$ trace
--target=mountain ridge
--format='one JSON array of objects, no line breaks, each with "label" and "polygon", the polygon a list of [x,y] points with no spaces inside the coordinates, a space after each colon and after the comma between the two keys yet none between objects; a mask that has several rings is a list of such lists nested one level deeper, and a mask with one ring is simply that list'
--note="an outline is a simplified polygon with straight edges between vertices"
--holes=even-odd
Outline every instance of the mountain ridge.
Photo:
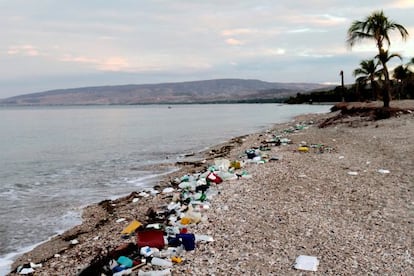
[{"label": "mountain ridge", "polygon": [[0,104],[7,105],[98,105],[125,104],[129,105],[136,104],[155,104],[164,103],[168,104],[181,103],[237,102],[242,101],[281,99],[300,93],[307,92],[317,89],[322,89],[330,87],[324,84],[312,83],[295,83],[269,82],[253,79],[212,79],[210,80],[204,80],[180,82],[172,82],[149,84],[136,84],[114,85],[81,87],[75,88],[57,89],[15,96],[0,100]]}]

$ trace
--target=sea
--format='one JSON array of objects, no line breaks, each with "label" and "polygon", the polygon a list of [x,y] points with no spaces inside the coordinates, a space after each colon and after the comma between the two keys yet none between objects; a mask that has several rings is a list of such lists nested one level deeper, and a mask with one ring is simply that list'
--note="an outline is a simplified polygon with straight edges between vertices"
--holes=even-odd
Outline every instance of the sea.
[{"label": "sea", "polygon": [[[13,260],[21,254],[32,249],[38,244],[82,222],[79,215],[85,206],[107,199],[114,199],[155,185],[161,176],[175,170],[174,163],[187,154],[202,151],[235,137],[264,130],[276,123],[282,123],[293,119],[296,115],[308,113],[329,113],[330,105],[239,104],[191,104],[185,105],[84,106],[0,107],[0,276],[8,273]],[[171,164],[171,166],[156,166],[160,164]]]}]

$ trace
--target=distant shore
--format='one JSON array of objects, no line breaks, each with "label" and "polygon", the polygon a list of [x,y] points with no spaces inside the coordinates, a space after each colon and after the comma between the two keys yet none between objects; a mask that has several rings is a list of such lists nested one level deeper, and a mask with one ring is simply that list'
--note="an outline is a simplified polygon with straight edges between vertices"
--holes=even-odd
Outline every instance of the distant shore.
[{"label": "distant shore", "polygon": [[[271,146],[264,153],[275,160],[261,164],[247,163],[243,169],[253,177],[239,181],[226,181],[218,185],[220,193],[213,200],[207,214],[208,220],[191,227],[192,231],[213,236],[215,242],[199,245],[195,251],[185,255],[186,262],[172,266],[172,273],[182,275],[210,275],[271,274],[284,275],[296,273],[292,266],[297,255],[317,256],[320,262],[318,270],[325,275],[350,274],[387,274],[414,275],[412,241],[413,233],[413,187],[414,171],[412,155],[414,151],[414,115],[410,114],[379,121],[371,121],[358,117],[345,119],[333,126],[321,129],[317,125],[336,113],[315,115],[310,114],[297,117],[294,121],[276,126],[268,131],[235,138],[226,143],[212,148],[199,157],[182,164],[181,169],[163,178],[159,183],[159,189],[170,186],[171,181],[184,175],[203,171],[218,158],[226,158],[230,160],[245,160],[245,149],[258,148],[266,140],[277,134],[290,139],[292,143],[282,146]],[[18,258],[13,265],[13,269],[19,265],[30,262],[42,263],[42,268],[36,268],[36,275],[74,275],[87,265],[98,252],[108,247],[113,248],[129,240],[120,239],[120,233],[125,225],[116,220],[122,218],[144,221],[149,207],[157,208],[169,202],[170,198],[160,195],[141,198],[134,204],[133,199],[139,197],[137,191],[126,197],[89,206],[83,212],[83,223],[41,245]],[[304,127],[290,134],[283,131],[298,124]],[[310,152],[298,152],[298,146],[307,144]],[[414,109],[414,101],[403,101],[403,106]],[[69,242],[75,239],[80,243],[74,245]],[[311,145],[324,145],[316,150]],[[391,106],[401,104],[392,101]]]}]

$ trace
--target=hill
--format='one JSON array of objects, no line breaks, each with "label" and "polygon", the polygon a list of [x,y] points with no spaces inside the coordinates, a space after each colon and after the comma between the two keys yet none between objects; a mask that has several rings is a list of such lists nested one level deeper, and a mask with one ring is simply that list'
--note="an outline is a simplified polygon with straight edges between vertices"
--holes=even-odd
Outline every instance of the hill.
[{"label": "hill", "polygon": [[164,103],[168,104],[181,103],[203,103],[236,102],[273,101],[285,99],[299,92],[305,92],[326,87],[325,85],[313,83],[284,83],[268,82],[257,80],[231,79],[216,79],[212,80],[206,80],[185,82],[152,84],[136,84],[109,86],[86,87],[66,89],[53,90],[16,96],[0,100],[0,104],[7,105],[101,105],[124,104],[128,105],[137,104],[156,104]]}]

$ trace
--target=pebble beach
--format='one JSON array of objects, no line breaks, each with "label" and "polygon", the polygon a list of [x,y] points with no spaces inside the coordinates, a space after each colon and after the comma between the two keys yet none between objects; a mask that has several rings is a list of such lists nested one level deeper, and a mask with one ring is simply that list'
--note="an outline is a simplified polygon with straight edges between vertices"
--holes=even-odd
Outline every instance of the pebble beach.
[{"label": "pebble beach", "polygon": [[[12,266],[13,270],[24,264],[37,264],[32,275],[77,275],[89,265],[97,256],[104,255],[122,244],[136,242],[136,236],[122,237],[121,232],[131,221],[136,220],[145,224],[148,219],[148,210],[160,210],[165,208],[180,191],[177,186],[183,175],[200,175],[218,160],[237,161],[243,166],[233,172],[241,177],[230,178],[219,184],[212,184],[213,196],[207,200],[209,208],[202,211],[202,220],[187,225],[188,232],[211,237],[212,241],[198,241],[194,250],[180,252],[181,262],[170,267],[167,275],[408,275],[414,275],[413,241],[414,233],[414,113],[403,114],[384,120],[373,121],[358,117],[347,119],[324,128],[318,127],[323,121],[338,114],[334,112],[327,114],[308,114],[297,117],[293,121],[277,125],[263,132],[235,138],[224,144],[215,146],[200,155],[189,157],[188,161],[178,164],[179,170],[163,177],[155,188],[159,193],[132,191],[129,196],[88,206],[82,213],[83,223],[50,240],[18,258]],[[295,268],[295,260],[302,255],[316,257],[319,262],[314,272]],[[129,275],[150,275],[143,272],[164,269],[153,265],[145,265],[133,271]],[[249,159],[246,155],[247,149],[260,149],[256,160]],[[414,101],[404,101],[404,107],[414,111]],[[284,138],[289,141],[278,145],[273,143],[275,137]],[[175,188],[172,193],[161,193],[167,187]],[[392,106],[400,103],[390,102]]]}]

